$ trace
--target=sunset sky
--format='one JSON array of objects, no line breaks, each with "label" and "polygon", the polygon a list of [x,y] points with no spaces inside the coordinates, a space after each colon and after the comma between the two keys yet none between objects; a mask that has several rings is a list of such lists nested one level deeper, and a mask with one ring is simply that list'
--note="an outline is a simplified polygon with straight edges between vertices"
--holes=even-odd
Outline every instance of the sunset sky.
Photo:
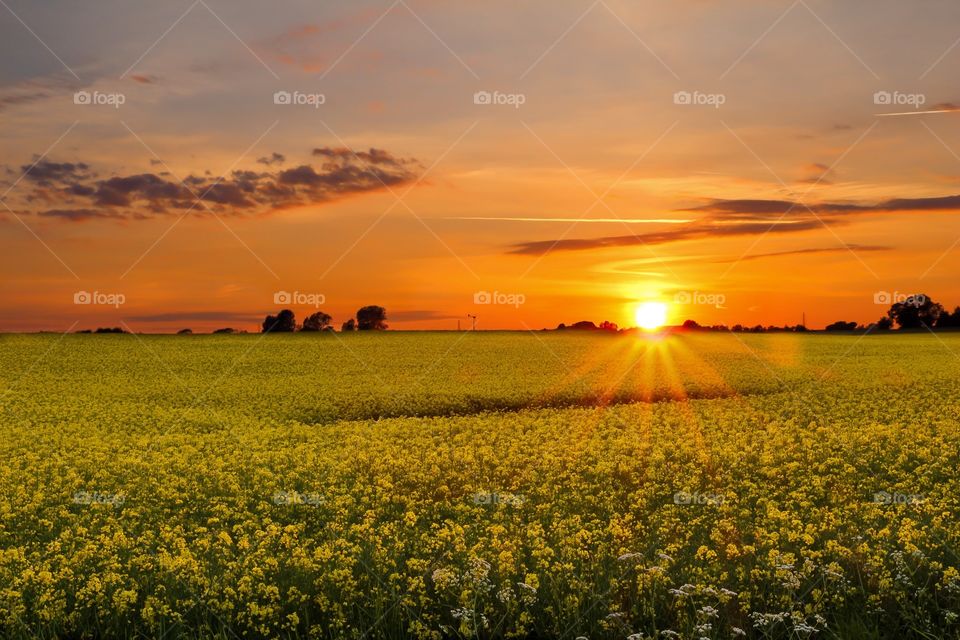
[{"label": "sunset sky", "polygon": [[[586,319],[632,325],[636,306],[650,299],[669,303],[669,322],[798,324],[804,311],[812,328],[842,319],[868,323],[882,316],[892,295],[924,292],[950,308],[960,304],[960,99],[960,4],[949,0],[918,3],[737,0],[450,2],[419,0],[333,2],[188,0],[175,2],[1,0],[0,5],[0,267],[0,331],[62,330],[121,325],[143,332],[202,331],[228,326],[255,331],[265,314],[290,305],[302,320],[319,298],[338,326],[366,303],[386,306],[393,329],[450,329],[474,313],[481,328],[539,328]],[[277,305],[277,292],[299,293],[303,304]],[[75,304],[78,291],[102,294],[93,304]],[[498,293],[491,304],[476,304],[479,292]],[[115,293],[124,304],[101,303]]]}]

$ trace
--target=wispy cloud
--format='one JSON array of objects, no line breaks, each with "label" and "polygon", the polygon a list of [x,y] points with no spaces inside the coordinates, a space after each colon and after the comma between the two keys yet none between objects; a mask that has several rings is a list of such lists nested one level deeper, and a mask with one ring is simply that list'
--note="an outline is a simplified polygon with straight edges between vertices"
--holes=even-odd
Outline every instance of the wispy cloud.
[{"label": "wispy cloud", "polygon": [[587,218],[565,217],[518,217],[496,216],[485,217],[481,216],[449,216],[442,219],[451,220],[504,222],[556,223],[603,224],[681,224],[693,222],[693,219],[662,218]]}]

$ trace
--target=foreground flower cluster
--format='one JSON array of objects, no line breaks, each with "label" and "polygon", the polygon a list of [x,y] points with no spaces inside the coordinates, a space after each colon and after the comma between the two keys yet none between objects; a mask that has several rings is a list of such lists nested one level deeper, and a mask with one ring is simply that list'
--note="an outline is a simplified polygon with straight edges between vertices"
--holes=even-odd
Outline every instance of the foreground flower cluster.
[{"label": "foreground flower cluster", "polygon": [[329,337],[149,337],[1,337],[0,488],[0,637],[290,637],[847,638],[956,637],[960,632],[959,522],[960,400],[960,337],[887,336],[867,339],[807,336],[692,336],[639,342],[622,336],[442,335]]}]

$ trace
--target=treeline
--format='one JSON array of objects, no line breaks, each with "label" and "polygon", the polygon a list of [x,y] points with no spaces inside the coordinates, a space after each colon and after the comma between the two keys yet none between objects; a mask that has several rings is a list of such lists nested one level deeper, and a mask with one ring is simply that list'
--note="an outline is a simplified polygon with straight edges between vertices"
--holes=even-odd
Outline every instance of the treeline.
[{"label": "treeline", "polygon": [[[330,332],[334,331],[332,316],[322,311],[318,311],[306,317],[301,325],[297,323],[295,313],[289,309],[283,309],[276,315],[267,315],[262,324],[261,329],[263,333],[320,332]],[[358,330],[384,330],[388,329],[386,309],[381,306],[371,305],[360,308],[356,313],[356,317],[347,319],[341,326],[341,332],[347,332]]]},{"label": "treeline", "polygon": [[[892,304],[885,315],[875,322],[865,325],[852,321],[838,320],[826,326],[824,331],[888,331],[893,329],[910,330],[924,329],[931,330],[960,328],[960,306],[955,307],[952,312],[946,310],[943,305],[934,301],[927,294],[912,294]],[[805,332],[809,329],[802,325],[786,326],[782,327],[757,325],[752,327],[748,327],[738,324],[731,327],[724,325],[702,326],[693,320],[687,320],[681,327],[688,330],[725,331],[757,333],[774,332]]]}]

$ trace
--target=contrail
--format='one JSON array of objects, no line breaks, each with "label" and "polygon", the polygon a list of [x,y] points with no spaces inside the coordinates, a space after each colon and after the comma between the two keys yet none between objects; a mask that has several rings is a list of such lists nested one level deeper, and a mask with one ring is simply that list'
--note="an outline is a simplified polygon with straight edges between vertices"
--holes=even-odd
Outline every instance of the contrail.
[{"label": "contrail", "polygon": [[960,108],[952,108],[948,109],[942,109],[919,111],[898,112],[892,113],[883,113],[875,114],[875,116],[880,117],[908,116],[934,114],[955,113],[960,112]]}]

